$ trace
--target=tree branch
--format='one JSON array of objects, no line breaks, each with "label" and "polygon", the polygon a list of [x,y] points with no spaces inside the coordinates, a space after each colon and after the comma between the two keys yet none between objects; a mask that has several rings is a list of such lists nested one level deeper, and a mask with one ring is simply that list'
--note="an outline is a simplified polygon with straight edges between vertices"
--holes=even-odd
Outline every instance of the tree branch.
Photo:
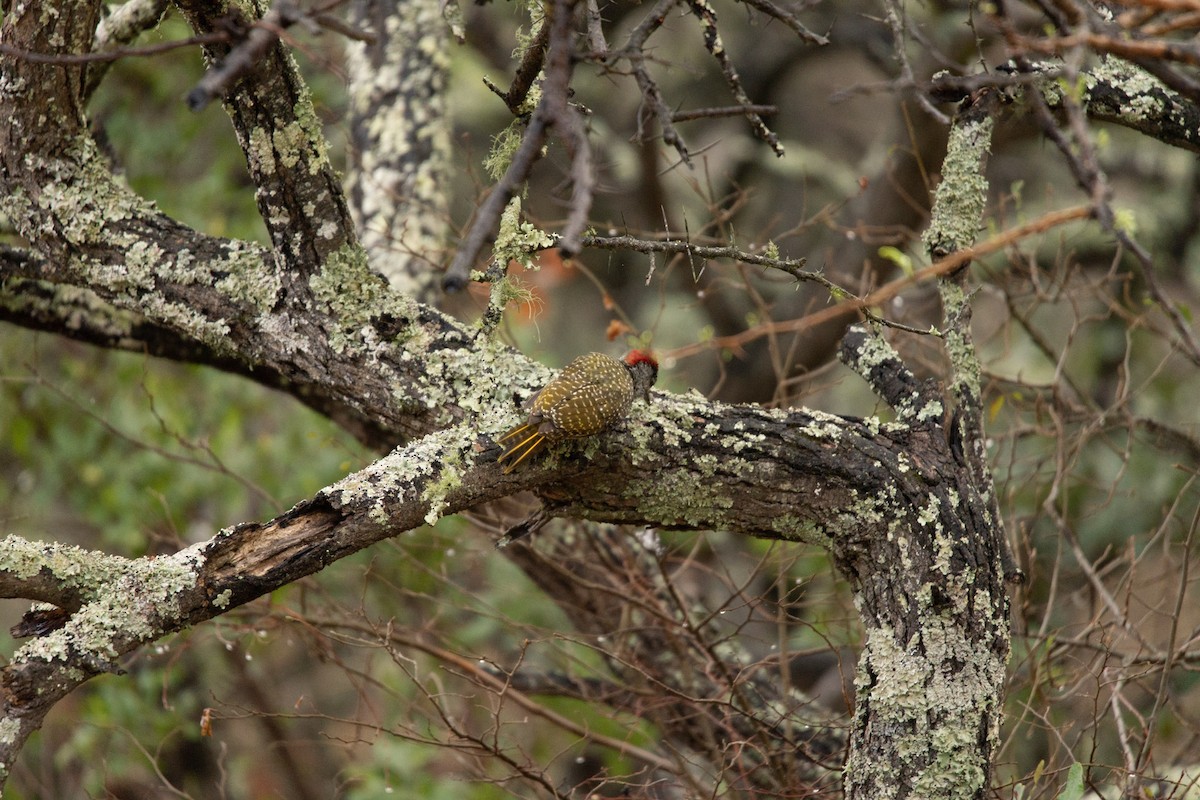
[{"label": "tree branch", "polygon": [[[569,81],[573,67],[572,50],[572,34],[576,0],[557,0],[551,7],[551,16],[543,27],[549,28],[547,60],[548,64],[540,101],[531,116],[521,143],[504,174],[481,205],[443,278],[443,287],[448,291],[458,291],[465,287],[471,270],[489,239],[494,236],[502,213],[518,189],[527,179],[534,165],[541,156],[549,129],[553,127],[563,136],[575,143],[577,156],[585,159],[588,152],[585,141],[581,148],[578,141],[583,133],[575,129],[573,111],[568,107]],[[564,242],[564,249],[568,249],[584,227],[573,211],[568,231],[573,237]],[[572,202],[573,209],[581,207],[586,211],[590,201],[590,191],[587,198],[576,197]],[[540,47],[537,40],[530,47]]]},{"label": "tree branch", "polygon": [[[226,95],[224,106],[234,126],[256,190],[258,206],[272,243],[272,255],[285,302],[306,303],[311,294],[309,279],[323,270],[331,259],[361,257],[357,237],[342,189],[340,177],[328,160],[326,141],[310,95],[296,65],[285,47],[270,33],[261,48],[255,45],[253,67]],[[255,21],[233,3],[228,7],[198,0],[182,0],[176,4],[199,35],[226,29],[231,23],[249,28]],[[205,56],[211,62],[220,62],[232,56],[229,44],[206,45]]]},{"label": "tree branch", "polygon": [[348,179],[350,202],[372,269],[384,275],[392,287],[420,301],[433,304],[440,295],[440,255],[446,247],[449,213],[446,185],[451,173],[447,88],[449,62],[449,36],[438,0],[416,0],[399,4],[375,0],[361,0],[352,5],[353,21],[374,32],[374,41],[347,47],[350,99],[351,168]]},{"label": "tree branch", "polygon": [[[588,459],[564,451],[514,475],[505,475],[494,465],[495,448],[479,442],[473,422],[435,432],[347,477],[267,523],[243,523],[172,556],[129,560],[65,548],[60,559],[39,558],[43,547],[12,538],[0,547],[0,587],[5,594],[79,605],[63,625],[21,648],[0,675],[4,689],[0,715],[17,726],[17,735],[0,741],[0,762],[7,765],[53,704],[90,677],[116,669],[116,659],[163,635],[206,620],[297,580],[375,542],[526,488],[555,499],[565,513],[592,519],[676,527],[723,528],[744,534],[828,543],[843,536],[870,537],[878,523],[867,520],[829,524],[864,486],[889,483],[901,464],[884,442],[873,439],[867,423],[808,413],[782,415],[748,408],[724,407],[658,394],[654,412],[644,411],[639,427],[590,444]],[[736,498],[719,490],[722,486],[738,486]]]}]

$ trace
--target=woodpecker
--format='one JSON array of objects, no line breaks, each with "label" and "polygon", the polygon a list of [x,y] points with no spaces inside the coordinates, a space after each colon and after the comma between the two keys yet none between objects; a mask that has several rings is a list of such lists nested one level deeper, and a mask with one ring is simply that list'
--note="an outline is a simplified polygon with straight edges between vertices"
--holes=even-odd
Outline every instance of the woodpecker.
[{"label": "woodpecker", "polygon": [[598,352],[577,357],[533,397],[527,420],[511,429],[496,441],[504,448],[497,459],[506,475],[548,443],[591,436],[602,432],[626,416],[636,396],[642,396],[648,403],[650,389],[657,379],[658,363],[648,351],[631,350],[622,361]]}]

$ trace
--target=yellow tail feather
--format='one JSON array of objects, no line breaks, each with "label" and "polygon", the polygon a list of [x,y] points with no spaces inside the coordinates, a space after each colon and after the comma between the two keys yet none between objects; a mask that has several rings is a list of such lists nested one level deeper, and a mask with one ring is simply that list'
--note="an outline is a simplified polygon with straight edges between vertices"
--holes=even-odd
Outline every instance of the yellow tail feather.
[{"label": "yellow tail feather", "polygon": [[509,430],[504,434],[495,439],[497,443],[501,443],[520,434],[531,427],[528,423],[524,423]]},{"label": "yellow tail feather", "polygon": [[504,475],[510,473],[529,456],[541,449],[545,442],[545,436],[528,424],[524,424],[513,429],[497,439],[497,443],[502,443],[510,439],[521,436],[519,440],[504,446],[503,452],[498,456],[497,461],[504,465],[503,470]]}]

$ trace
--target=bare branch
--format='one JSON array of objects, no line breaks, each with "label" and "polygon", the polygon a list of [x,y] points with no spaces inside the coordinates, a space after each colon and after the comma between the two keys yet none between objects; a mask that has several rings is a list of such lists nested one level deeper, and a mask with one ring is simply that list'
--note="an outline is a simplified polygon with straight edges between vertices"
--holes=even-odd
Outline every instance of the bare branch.
[{"label": "bare branch", "polygon": [[544,20],[523,53],[522,58],[514,74],[513,80],[508,90],[502,91],[485,80],[493,90],[504,102],[510,111],[515,115],[521,114],[530,90],[542,70],[550,37],[551,25],[549,20]]},{"label": "bare branch", "polygon": [[813,44],[824,46],[829,43],[828,37],[813,32],[803,25],[795,15],[790,10],[783,8],[768,0],[740,0],[758,11],[784,23],[803,40]]},{"label": "bare branch", "polygon": [[772,148],[776,156],[783,157],[784,151],[776,134],[767,127],[761,116],[751,110],[752,102],[746,94],[736,70],[721,39],[717,24],[717,13],[707,0],[687,0],[689,6],[702,25],[705,45],[709,52],[717,61],[735,101],[745,109],[745,115],[757,136]]},{"label": "bare branch", "polygon": [[213,100],[224,96],[235,82],[252,69],[261,60],[268,48],[278,41],[279,32],[304,19],[306,13],[292,0],[274,0],[272,6],[258,23],[251,26],[242,36],[241,41],[232,47],[219,64],[209,69],[200,81],[186,96],[187,105],[194,111],[200,111]]},{"label": "bare branch", "polygon": [[[528,177],[533,166],[540,157],[548,130],[552,126],[575,143],[576,162],[579,158],[588,159],[586,142],[580,143],[582,132],[572,134],[575,123],[571,121],[575,110],[568,108],[569,82],[573,66],[571,54],[574,13],[577,0],[557,0],[548,24],[550,31],[548,35],[548,67],[540,101],[532,115],[521,143],[505,173],[482,204],[443,279],[443,287],[448,291],[457,291],[465,287],[471,270],[489,239],[494,236],[500,217],[509,201]],[[590,181],[582,187],[577,183],[572,203],[572,215],[569,227],[577,237],[585,225],[587,209],[590,199]],[[590,177],[590,163],[586,161],[572,169],[585,170]],[[569,247],[572,241],[568,239],[564,246]],[[580,196],[580,191],[586,191],[586,197]],[[579,220],[581,208],[583,223]]]}]

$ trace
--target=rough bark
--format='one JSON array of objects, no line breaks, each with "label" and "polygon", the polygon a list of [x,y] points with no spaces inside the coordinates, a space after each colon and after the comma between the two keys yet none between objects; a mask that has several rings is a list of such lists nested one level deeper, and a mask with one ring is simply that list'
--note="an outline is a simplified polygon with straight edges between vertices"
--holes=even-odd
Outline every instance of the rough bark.
[{"label": "rough bark", "polygon": [[385,276],[393,288],[423,302],[434,303],[440,294],[439,264],[448,228],[448,200],[445,183],[450,179],[450,155],[446,92],[450,39],[440,3],[430,0],[394,4],[368,0],[358,0],[353,7],[353,21],[374,35],[374,42],[351,45],[347,53],[351,92],[352,170],[348,179],[351,203],[372,268]]}]

